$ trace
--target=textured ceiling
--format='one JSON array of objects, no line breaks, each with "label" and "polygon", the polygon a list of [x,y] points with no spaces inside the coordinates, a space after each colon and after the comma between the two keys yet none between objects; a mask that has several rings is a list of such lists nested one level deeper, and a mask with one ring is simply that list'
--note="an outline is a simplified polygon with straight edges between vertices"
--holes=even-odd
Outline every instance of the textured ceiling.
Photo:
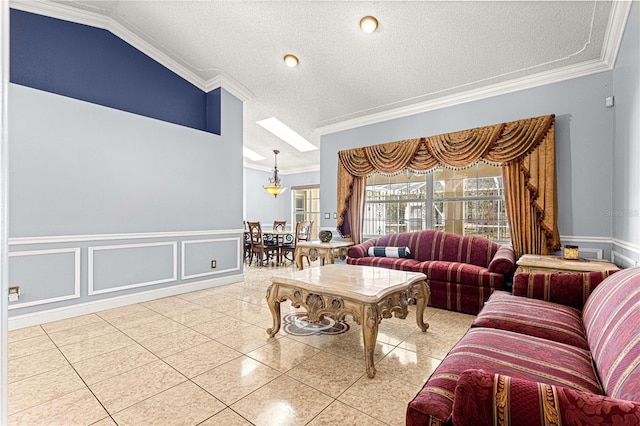
[{"label": "textured ceiling", "polygon": [[[244,145],[267,158],[257,162],[246,161],[247,166],[268,170],[273,166],[273,148],[281,150],[277,161],[284,174],[319,169],[319,150],[300,153],[254,123],[274,115],[319,148],[321,133],[432,108],[453,98],[462,99],[481,92],[496,93],[509,85],[511,90],[611,68],[628,9],[610,1],[507,1],[436,2],[432,1],[389,2],[327,1],[147,1],[85,1],[39,2],[60,16],[83,23],[105,21],[103,25],[125,39],[136,39],[153,57],[205,90],[220,85],[244,96]],[[376,32],[365,35],[357,24],[366,15],[375,15],[381,24]],[[281,60],[289,52],[300,58],[300,66],[290,69]]]}]

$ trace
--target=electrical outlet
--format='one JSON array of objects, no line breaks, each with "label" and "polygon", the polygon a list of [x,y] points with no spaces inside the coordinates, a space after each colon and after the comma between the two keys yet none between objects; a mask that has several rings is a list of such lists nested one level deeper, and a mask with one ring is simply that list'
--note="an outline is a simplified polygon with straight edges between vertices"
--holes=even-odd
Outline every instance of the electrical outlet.
[{"label": "electrical outlet", "polygon": [[18,286],[14,286],[16,287],[10,287],[9,290],[9,301],[12,302],[16,301],[19,299],[20,291],[20,287]]},{"label": "electrical outlet", "polygon": [[217,265],[217,261],[216,260],[212,260],[211,263],[211,268],[214,269],[215,269]]}]

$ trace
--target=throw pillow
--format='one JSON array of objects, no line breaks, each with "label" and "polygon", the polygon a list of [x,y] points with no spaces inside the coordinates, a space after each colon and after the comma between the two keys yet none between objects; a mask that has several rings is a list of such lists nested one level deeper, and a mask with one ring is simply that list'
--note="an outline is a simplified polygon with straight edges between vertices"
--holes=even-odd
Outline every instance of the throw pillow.
[{"label": "throw pillow", "polygon": [[383,257],[404,258],[408,258],[412,255],[408,247],[390,247],[378,246],[374,246],[369,248],[368,255],[374,257]]}]

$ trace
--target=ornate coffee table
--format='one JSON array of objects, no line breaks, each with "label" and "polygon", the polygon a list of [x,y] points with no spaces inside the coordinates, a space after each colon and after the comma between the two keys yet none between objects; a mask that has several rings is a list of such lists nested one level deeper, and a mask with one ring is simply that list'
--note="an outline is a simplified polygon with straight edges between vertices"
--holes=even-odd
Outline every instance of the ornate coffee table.
[{"label": "ornate coffee table", "polygon": [[362,326],[366,369],[369,378],[375,377],[374,352],[378,331],[378,325],[383,318],[389,318],[393,315],[398,318],[405,319],[408,313],[407,305],[415,299],[416,305],[416,321],[418,326],[424,333],[429,326],[424,321],[424,310],[430,298],[430,290],[427,284],[425,274],[365,266],[331,264],[321,267],[315,267],[304,270],[279,274],[272,277],[272,283],[267,290],[267,302],[273,317],[273,327],[266,330],[270,337],[277,335],[281,325],[280,303],[288,299],[294,307],[304,306],[308,313],[308,317],[311,322],[321,321],[326,313],[334,314],[337,320],[344,320],[346,315],[350,315],[354,321]]}]

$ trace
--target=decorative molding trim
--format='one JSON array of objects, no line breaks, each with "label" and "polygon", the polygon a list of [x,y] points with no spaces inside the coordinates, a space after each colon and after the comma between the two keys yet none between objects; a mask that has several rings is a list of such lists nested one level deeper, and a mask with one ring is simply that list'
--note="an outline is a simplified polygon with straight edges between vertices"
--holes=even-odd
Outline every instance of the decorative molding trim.
[{"label": "decorative molding trim", "polygon": [[[150,243],[142,244],[134,244],[116,245],[89,247],[88,250],[88,296],[100,294],[115,292],[123,290],[148,286],[164,283],[177,281],[177,241],[171,242]],[[94,251],[113,250],[146,247],[155,247],[157,246],[168,246],[172,247],[172,261],[173,267],[172,276],[168,278],[151,281],[132,284],[98,290],[94,290]]]},{"label": "decorative molding trim", "polygon": [[112,18],[101,14],[77,9],[58,3],[40,1],[10,0],[10,7],[24,11],[43,15],[106,30],[110,32],[179,76],[183,78],[206,93],[221,87],[243,102],[255,98],[254,94],[241,84],[223,76],[218,76],[209,80],[205,80],[186,67],[163,52]]},{"label": "decorative molding trim", "polygon": [[8,243],[10,245],[45,244],[91,241],[128,240],[140,239],[163,238],[178,238],[199,236],[212,235],[218,235],[241,234],[245,231],[240,228],[236,229],[188,231],[166,232],[136,233],[98,234],[58,236],[20,237],[9,238]]},{"label": "decorative molding trim", "polygon": [[[316,172],[320,171],[320,165],[314,165],[312,166],[303,167],[287,170],[287,172],[279,172],[279,174],[284,176],[289,175],[304,173],[312,172]],[[243,166],[245,168],[260,171],[267,172],[273,174],[273,166],[268,167],[255,164],[244,161]]]},{"label": "decorative molding trim", "polygon": [[596,259],[603,259],[604,251],[603,249],[587,248],[579,248],[578,250],[579,252],[594,253],[596,254]]},{"label": "decorative molding trim", "polygon": [[21,251],[11,252],[7,255],[11,257],[34,256],[52,254],[70,253],[74,254],[74,293],[69,295],[37,300],[29,302],[10,304],[7,309],[10,310],[46,304],[62,301],[80,298],[81,280],[81,271],[80,248],[69,248],[67,249],[57,249],[41,250]]},{"label": "decorative molding trim", "polygon": [[525,77],[515,79],[447,96],[440,97],[404,106],[332,123],[324,124],[320,123],[313,129],[321,135],[348,130],[358,127],[369,125],[462,104],[550,84],[588,75],[611,70],[609,66],[601,60],[592,60]]},{"label": "decorative molding trim", "polygon": [[612,240],[612,244],[617,247],[619,247],[623,249],[640,255],[640,245],[632,243],[614,238]]},{"label": "decorative molding trim", "polygon": [[43,15],[72,22],[86,25],[106,30],[110,32],[154,60],[200,89],[205,91],[206,84],[204,80],[187,68],[165,54],[151,44],[140,37],[116,21],[109,17],[96,13],[77,9],[58,3],[38,1],[10,0],[10,7],[24,11]]},{"label": "decorative molding trim", "polygon": [[599,244],[611,244],[613,240],[609,237],[584,236],[573,236],[561,235],[560,237],[563,244],[567,241],[574,242],[596,243]]},{"label": "decorative molding trim", "polygon": [[638,265],[639,263],[637,260],[633,259],[622,254],[614,250],[612,250],[611,255],[611,261],[617,265],[620,266],[616,261],[616,259],[620,259],[630,267],[634,267]]},{"label": "decorative molding trim", "polygon": [[182,284],[133,294],[114,297],[42,311],[10,317],[8,323],[9,329],[13,330],[17,329],[65,319],[82,315],[90,314],[105,310],[172,296],[219,286],[231,284],[244,281],[244,274],[236,275],[207,280],[186,284]]},{"label": "decorative molding trim", "polygon": [[621,1],[613,1],[611,11],[603,45],[602,58],[605,63],[612,68],[614,67],[622,40],[623,35],[631,8],[632,1]]},{"label": "decorative molding trim", "polygon": [[635,259],[629,258],[631,257],[626,256],[621,253],[614,250],[611,250],[611,261],[617,265],[620,266],[620,264],[615,260],[618,259],[622,260],[622,262],[626,264],[625,267],[631,268],[635,266],[638,266],[639,262]]},{"label": "decorative molding trim", "polygon": [[244,102],[255,98],[255,94],[250,91],[250,90],[239,83],[231,81],[231,79],[222,76],[218,76],[208,80],[205,84],[204,91],[209,92],[218,88],[222,88],[240,100]]},{"label": "decorative molding trim", "polygon": [[[240,259],[244,257],[240,253],[240,237],[236,238],[227,238],[215,239],[182,241],[181,246],[181,280],[185,280],[202,277],[216,275],[223,273],[236,271],[240,271]],[[236,264],[235,268],[222,269],[204,273],[188,275],[185,274],[186,260],[186,244],[195,244],[213,242],[221,242],[223,241],[234,241],[236,244]]]}]

